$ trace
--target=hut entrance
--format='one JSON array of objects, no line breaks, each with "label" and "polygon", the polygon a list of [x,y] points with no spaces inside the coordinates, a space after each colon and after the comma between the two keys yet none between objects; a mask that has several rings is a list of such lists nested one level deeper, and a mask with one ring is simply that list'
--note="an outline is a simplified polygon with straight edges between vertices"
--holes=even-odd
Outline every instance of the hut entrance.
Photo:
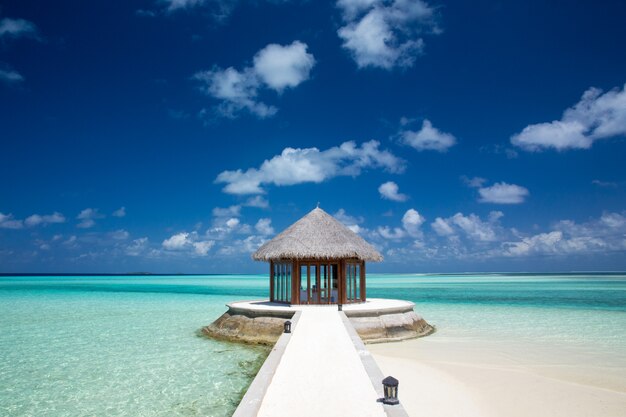
[{"label": "hut entrance", "polygon": [[339,274],[339,263],[300,262],[300,282],[299,289],[300,295],[299,300],[300,304],[329,304],[338,302]]}]

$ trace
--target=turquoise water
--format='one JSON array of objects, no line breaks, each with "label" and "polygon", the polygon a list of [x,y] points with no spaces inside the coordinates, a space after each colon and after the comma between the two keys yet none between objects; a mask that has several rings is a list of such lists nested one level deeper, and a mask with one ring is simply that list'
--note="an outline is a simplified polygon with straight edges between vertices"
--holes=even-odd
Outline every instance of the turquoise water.
[{"label": "turquoise water", "polygon": [[[225,312],[225,302],[242,299],[265,298],[267,291],[267,275],[217,275],[213,276],[74,276],[0,277],[0,416],[229,416],[266,355],[267,350],[214,341],[198,336],[196,331]],[[445,335],[549,344],[565,349],[579,349],[591,356],[609,357],[626,364],[626,274],[555,275],[368,275],[368,297],[409,299],[417,304],[416,310]]]},{"label": "turquoise water", "polygon": [[598,355],[616,357],[626,364],[626,275],[622,274],[556,274],[544,275],[517,274],[513,275],[410,275],[374,276],[368,283],[368,295],[373,297],[406,299],[416,303],[416,311],[445,335],[482,338],[497,340],[508,339],[522,343],[544,344],[571,349],[583,349]]}]

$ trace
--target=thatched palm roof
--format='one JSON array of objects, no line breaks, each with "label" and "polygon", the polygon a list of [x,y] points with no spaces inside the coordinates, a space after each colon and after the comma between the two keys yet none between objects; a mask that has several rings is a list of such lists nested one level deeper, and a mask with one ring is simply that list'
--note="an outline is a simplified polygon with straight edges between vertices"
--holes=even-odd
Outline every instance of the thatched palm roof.
[{"label": "thatched palm roof", "polygon": [[368,261],[382,261],[382,255],[361,237],[349,229],[323,210],[318,207],[299,220],[274,238],[260,247],[252,256],[255,260],[266,261],[284,259],[322,259],[355,258]]}]

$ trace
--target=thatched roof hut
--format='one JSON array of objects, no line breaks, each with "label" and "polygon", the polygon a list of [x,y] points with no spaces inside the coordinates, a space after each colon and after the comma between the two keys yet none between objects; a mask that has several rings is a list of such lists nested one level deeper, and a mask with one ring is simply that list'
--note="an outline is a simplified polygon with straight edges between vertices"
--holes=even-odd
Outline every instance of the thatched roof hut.
[{"label": "thatched roof hut", "polygon": [[366,241],[323,210],[318,207],[299,220],[274,238],[260,247],[252,256],[255,260],[270,261],[270,301],[294,304],[323,304],[364,302],[366,298],[365,275],[365,261],[382,261],[382,255]]},{"label": "thatched roof hut", "polygon": [[353,258],[365,261],[382,261],[383,257],[379,252],[362,238],[323,210],[318,207],[299,220],[274,238],[260,247],[252,256],[254,260],[265,261],[275,261],[283,259],[324,259]]}]

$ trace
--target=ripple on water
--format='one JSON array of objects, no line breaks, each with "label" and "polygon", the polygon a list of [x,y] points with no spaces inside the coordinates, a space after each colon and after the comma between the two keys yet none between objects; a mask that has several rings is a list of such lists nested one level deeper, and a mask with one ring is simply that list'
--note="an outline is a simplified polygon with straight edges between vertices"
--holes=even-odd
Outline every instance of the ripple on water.
[{"label": "ripple on water", "polygon": [[[0,277],[0,416],[230,416],[267,353],[266,349],[219,342],[197,336],[197,330],[213,321],[225,311],[225,302],[266,297],[267,276],[235,276],[63,277]],[[416,311],[436,327],[443,336],[512,342],[525,347],[532,343],[557,346],[556,352],[574,348],[586,362],[626,366],[626,276],[617,274],[609,275],[382,275],[370,274],[368,278],[368,297],[407,299],[417,304]]]},{"label": "ripple on water", "polygon": [[32,415],[65,416],[230,416],[265,356],[267,350],[214,341],[198,336],[196,331],[223,313],[226,298],[180,294],[118,293],[43,291],[0,291],[0,357],[0,414],[12,416]]}]

